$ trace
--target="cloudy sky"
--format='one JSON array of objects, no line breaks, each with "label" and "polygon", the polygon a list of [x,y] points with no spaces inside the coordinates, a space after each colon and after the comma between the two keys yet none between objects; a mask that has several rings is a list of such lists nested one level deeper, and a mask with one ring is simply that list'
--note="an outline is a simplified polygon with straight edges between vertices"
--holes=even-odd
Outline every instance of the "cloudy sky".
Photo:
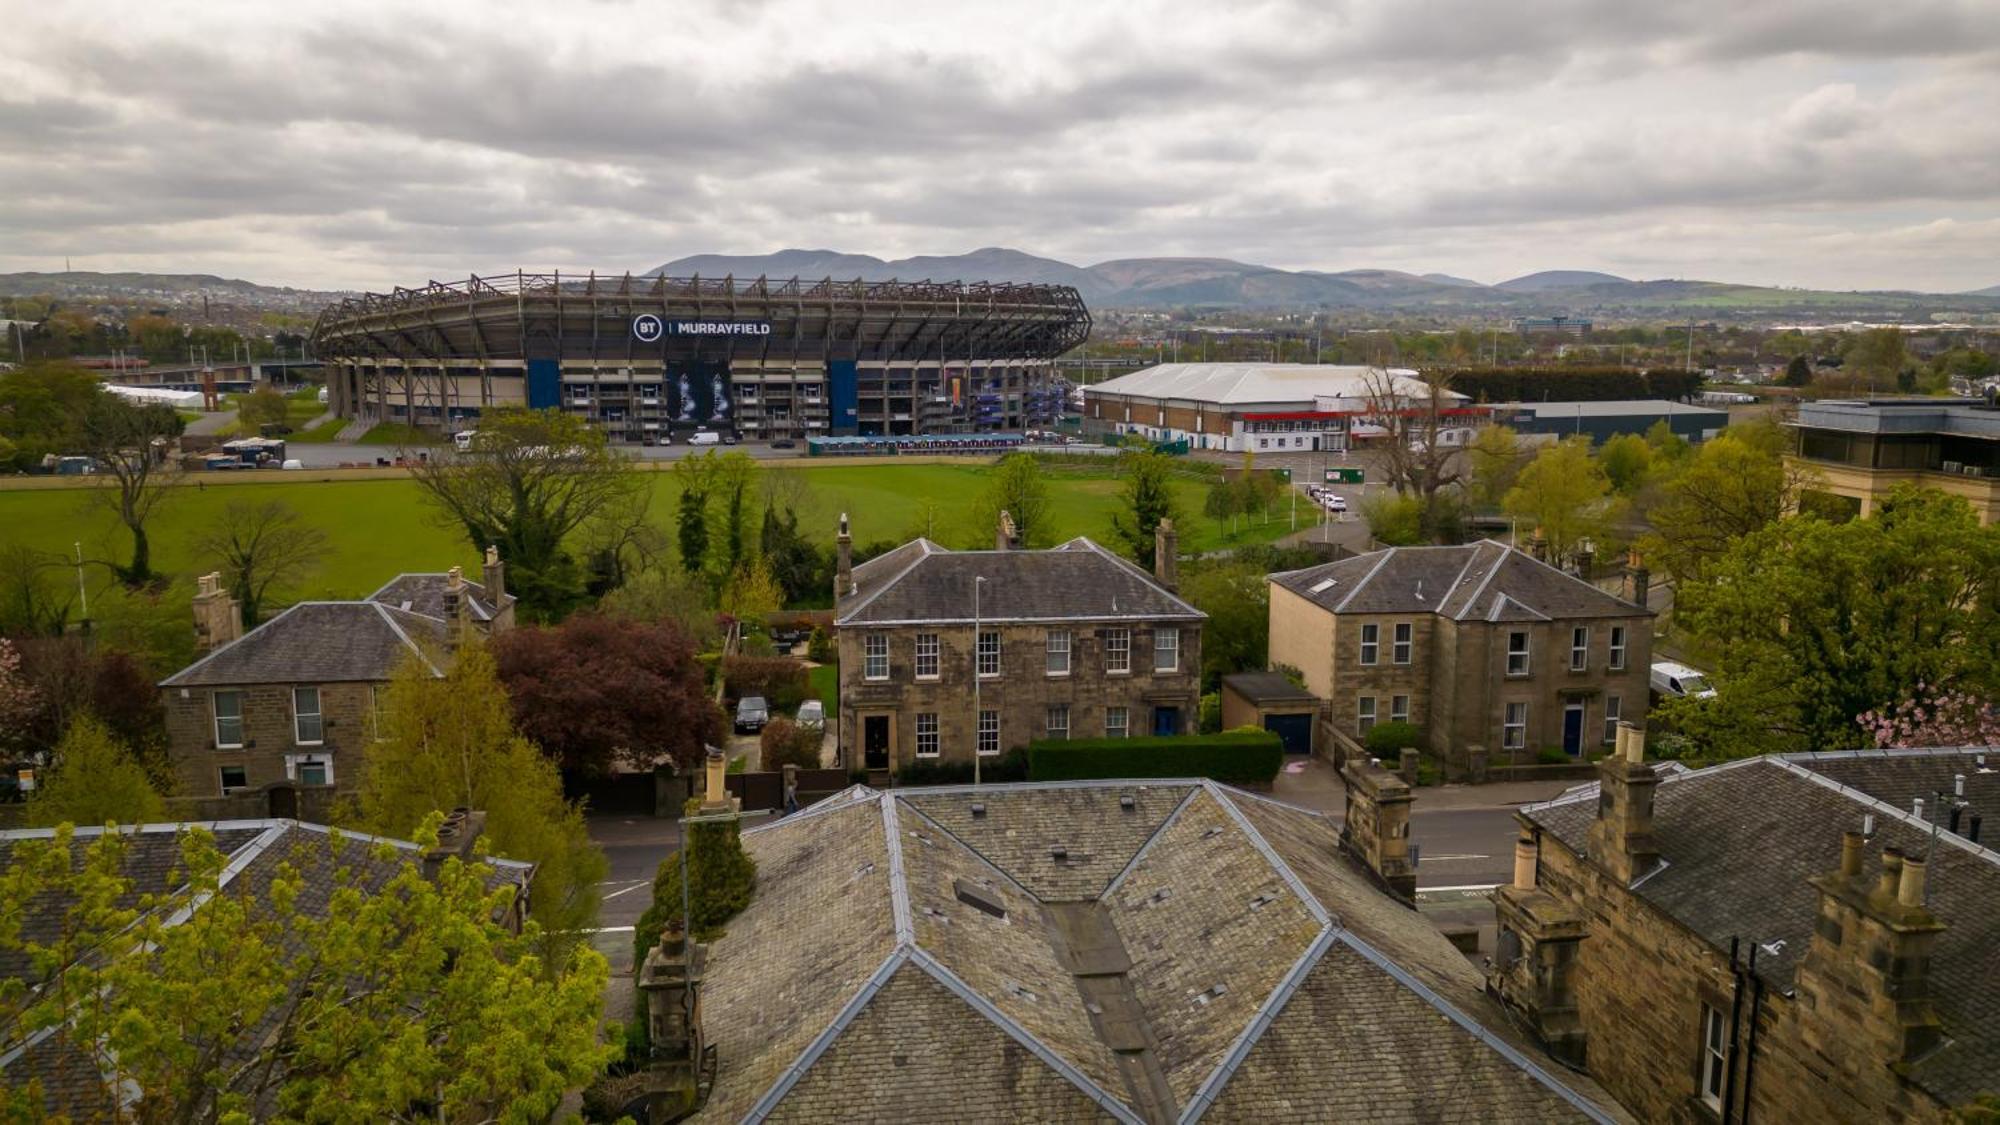
[{"label": "cloudy sky", "polygon": [[1957,290],[2000,284],[2000,3],[1995,0],[1327,0],[1246,4],[1136,0],[883,5],[860,0],[611,3],[450,0],[339,2],[0,1],[0,269],[198,270],[287,285],[377,287],[512,268],[646,269],[683,254],[826,247],[889,257],[1006,245],[1083,264],[1124,256],[1214,255],[1292,268],[1441,270],[1490,282],[1548,267],[1822,287]]}]

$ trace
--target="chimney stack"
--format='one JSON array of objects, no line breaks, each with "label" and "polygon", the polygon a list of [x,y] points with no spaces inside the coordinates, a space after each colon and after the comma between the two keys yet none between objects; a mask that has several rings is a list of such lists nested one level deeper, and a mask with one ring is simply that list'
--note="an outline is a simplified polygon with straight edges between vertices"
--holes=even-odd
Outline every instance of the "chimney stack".
[{"label": "chimney stack", "polygon": [[1588,857],[1625,886],[1653,870],[1660,857],[1653,835],[1653,801],[1659,778],[1644,759],[1644,732],[1622,721],[1617,730],[1614,753],[1598,762],[1599,792],[1597,815],[1587,834]]},{"label": "chimney stack", "polygon": [[465,603],[467,596],[467,587],[460,567],[454,566],[448,569],[443,597],[443,614],[446,624],[445,637],[447,650],[454,651],[464,641],[467,622]]},{"label": "chimney stack", "polygon": [[1519,1015],[1553,1056],[1580,1067],[1587,1056],[1587,1034],[1578,1009],[1575,981],[1579,949],[1588,932],[1583,918],[1572,904],[1537,886],[1538,843],[1525,822],[1516,843],[1513,881],[1496,889],[1493,895],[1497,928],[1495,952],[1487,972],[1488,990]]},{"label": "chimney stack", "polygon": [[[1942,1033],[1934,1005],[1929,969],[1938,934],[1947,928],[1925,909],[1926,860],[1891,847],[1883,849],[1879,874],[1872,887],[1862,873],[1866,838],[1850,832],[1843,839],[1839,872],[1810,879],[1819,893],[1818,918],[1796,975],[1802,1036],[1807,1046],[1827,1057],[1859,1056],[1884,1067],[1896,1067],[1921,1056],[1939,1043]],[[1852,1075],[1832,1074],[1835,1082]]]},{"label": "chimney stack", "polygon": [[448,859],[456,858],[469,863],[475,856],[475,846],[483,833],[487,813],[462,807],[453,808],[439,828],[436,845],[425,852],[422,858],[422,869],[426,878],[435,879]]},{"label": "chimney stack", "polygon": [[855,588],[852,575],[852,539],[850,531],[848,515],[844,512],[840,515],[836,540],[837,567],[834,592],[837,601],[852,594]]},{"label": "chimney stack", "polygon": [[1538,525],[1533,530],[1529,539],[1528,548],[1530,555],[1539,561],[1548,562],[1548,543],[1542,528]]},{"label": "chimney stack", "polygon": [[699,815],[706,816],[734,813],[740,811],[740,802],[730,796],[727,790],[727,760],[723,750],[710,745],[706,750],[703,799],[698,811]]},{"label": "chimney stack", "polygon": [[1625,585],[1624,596],[1627,601],[1640,606],[1646,606],[1650,591],[1650,575],[1639,552],[1635,548],[1628,551],[1626,562]]},{"label": "chimney stack", "polygon": [[649,1052],[655,1065],[665,1064],[675,1072],[684,1071],[692,1084],[695,1068],[703,1053],[703,1042],[700,995],[707,947],[689,939],[678,916],[669,919],[655,947],[649,950],[641,966],[636,983],[645,1000]]},{"label": "chimney stack", "polygon": [[223,588],[219,571],[199,577],[197,591],[193,601],[194,626],[197,652],[208,652],[228,644],[242,636],[241,609]]},{"label": "chimney stack", "polygon": [[497,611],[506,599],[505,578],[505,566],[495,545],[489,545],[485,551],[482,572],[482,582],[487,597]]},{"label": "chimney stack", "polygon": [[999,551],[1020,550],[1021,540],[1014,520],[1010,512],[1003,509],[999,514],[996,528],[995,549]]},{"label": "chimney stack", "polygon": [[1170,591],[1177,591],[1178,582],[1177,533],[1170,518],[1162,518],[1156,526],[1154,571],[1157,582]]},{"label": "chimney stack", "polygon": [[1413,799],[1412,787],[1400,777],[1368,759],[1353,758],[1341,769],[1346,801],[1341,844],[1373,873],[1382,886],[1405,903],[1413,905],[1416,888],[1416,864],[1410,855],[1410,818]]}]

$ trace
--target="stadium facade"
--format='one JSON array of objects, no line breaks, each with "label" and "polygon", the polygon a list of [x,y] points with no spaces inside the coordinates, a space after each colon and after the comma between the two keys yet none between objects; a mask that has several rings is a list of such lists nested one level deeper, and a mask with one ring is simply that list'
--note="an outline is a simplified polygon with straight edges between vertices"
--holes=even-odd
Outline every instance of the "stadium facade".
[{"label": "stadium facade", "polygon": [[326,364],[330,408],[343,417],[410,424],[446,432],[473,428],[482,409],[505,405],[558,408],[583,416],[621,441],[646,441],[698,429],[732,430],[753,438],[1017,431],[1056,424],[1066,409],[1069,390],[1052,361],[1086,339],[1092,322],[1079,292],[1069,287],[1025,284],[712,279],[515,273],[350,298],[324,310],[312,334],[313,353]]}]

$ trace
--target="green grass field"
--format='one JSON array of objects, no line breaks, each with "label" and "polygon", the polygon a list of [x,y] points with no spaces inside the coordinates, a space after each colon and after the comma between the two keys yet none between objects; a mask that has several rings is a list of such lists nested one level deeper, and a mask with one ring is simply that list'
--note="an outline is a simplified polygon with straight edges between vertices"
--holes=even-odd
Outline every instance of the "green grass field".
[{"label": "green grass field", "polygon": [[[474,571],[479,557],[458,528],[440,525],[413,481],[380,480],[189,483],[165,501],[150,527],[155,568],[184,578],[205,563],[194,557],[192,538],[231,501],[281,498],[326,533],[329,543],[321,567],[303,594],[312,598],[363,596],[400,571],[438,571],[456,563]],[[922,533],[948,546],[991,545],[991,530],[971,527],[969,514],[986,484],[985,465],[915,464],[788,469],[799,481],[796,504],[802,530],[817,542],[831,543],[840,512],[849,513],[856,543],[900,542]],[[0,490],[0,545],[18,543],[65,556],[79,540],[88,558],[123,559],[130,543],[107,509],[94,505],[89,489]],[[1118,505],[1119,482],[1107,473],[1061,470],[1049,472],[1058,541],[1083,534],[1113,546],[1112,516]],[[1277,539],[1291,528],[1283,517],[1246,528],[1232,539],[1221,537],[1213,521],[1198,518],[1207,484],[1185,479],[1176,483],[1183,512],[1182,552],[1196,553]],[[677,508],[678,482],[671,472],[652,472],[644,476],[652,491],[650,519],[670,533]]]}]

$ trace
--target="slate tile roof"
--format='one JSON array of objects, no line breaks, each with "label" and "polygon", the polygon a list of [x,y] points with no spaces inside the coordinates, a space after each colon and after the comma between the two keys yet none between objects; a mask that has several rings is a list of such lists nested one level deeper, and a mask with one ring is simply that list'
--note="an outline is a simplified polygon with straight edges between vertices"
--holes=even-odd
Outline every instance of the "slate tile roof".
[{"label": "slate tile roof", "polygon": [[[1978,774],[1977,756],[2000,768],[2000,748],[1977,748],[1760,757],[1665,776],[1655,791],[1654,836],[1665,864],[1640,882],[1633,892],[1724,951],[1734,936],[1760,944],[1757,969],[1769,986],[1790,993],[1817,919],[1818,892],[1806,879],[1838,870],[1843,832],[1862,829],[1864,816],[1874,815],[1875,830],[1863,870],[1873,869],[1886,846],[1921,855],[1930,849],[1933,825],[1909,814],[1908,789],[1960,771],[1981,780],[1981,793],[1992,794],[1994,774]],[[1929,910],[1948,927],[1938,937],[1931,963],[1937,1011],[1946,1033],[1947,1045],[1910,1066],[1910,1078],[1948,1103],[1958,1104],[1991,1087],[2000,1070],[2000,853],[1942,831],[1928,865]],[[1595,815],[1597,786],[1591,784],[1520,813],[1581,856]]]},{"label": "slate tile roof", "polygon": [[[410,572],[399,575],[369,596],[367,600],[393,606],[403,610],[442,620],[445,616],[444,597],[449,578],[447,573]],[[467,595],[466,604],[471,616],[478,621],[491,621],[498,612],[483,584],[466,579],[464,583]]]},{"label": "slate tile roof", "polygon": [[1157,583],[1149,573],[1084,537],[1047,550],[952,551],[920,539],[854,568],[855,593],[840,599],[835,611],[837,626],[918,622],[971,623],[975,578],[986,578],[979,606],[981,619],[989,622],[1140,619],[1201,621],[1206,615]]},{"label": "slate tile roof", "polygon": [[374,601],[327,601],[298,603],[249,632],[160,682],[162,687],[246,685],[276,683],[380,682],[391,679],[400,663],[412,653],[422,658],[425,647],[440,648],[445,640],[445,621]]},{"label": "slate tile roof", "polygon": [[[718,1059],[714,1088],[697,1120],[1196,1120],[1207,1111],[1225,1118],[1611,1120],[1621,1115],[1586,1079],[1556,1076],[1517,1044],[1500,1009],[1480,991],[1478,973],[1422,917],[1379,893],[1337,853],[1338,829],[1329,819],[1206,782],[1165,780],[952,787],[882,793],[857,786],[806,811],[742,834],[759,870],[755,897],[708,952],[703,1018]],[[1068,839],[1092,858],[1071,868],[1048,860],[1046,840]]]},{"label": "slate tile roof", "polygon": [[1435,614],[1459,621],[1536,621],[1583,617],[1643,617],[1650,612],[1515,549],[1488,539],[1477,543],[1454,546],[1393,547],[1301,570],[1272,574],[1269,580],[1328,610],[1343,613]]}]

